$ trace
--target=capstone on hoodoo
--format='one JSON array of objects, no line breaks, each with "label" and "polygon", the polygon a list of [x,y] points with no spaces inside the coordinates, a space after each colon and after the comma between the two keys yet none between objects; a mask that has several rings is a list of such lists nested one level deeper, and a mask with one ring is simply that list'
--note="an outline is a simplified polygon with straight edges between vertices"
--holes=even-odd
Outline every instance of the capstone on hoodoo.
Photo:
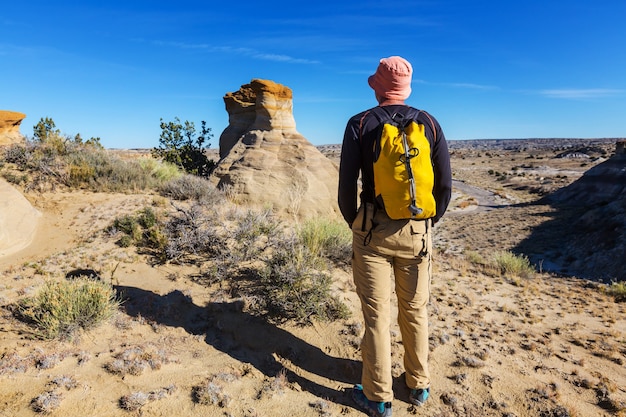
[{"label": "capstone on hoodoo", "polygon": [[338,212],[336,198],[338,175],[338,167],[297,131],[293,114],[292,89],[269,80],[253,79],[250,84],[242,85],[238,91],[225,94],[224,100],[230,123],[219,138],[220,159],[214,172],[219,188],[229,188],[242,202],[265,207],[271,207],[278,212],[302,218],[317,216],[336,216]]},{"label": "capstone on hoodoo", "polygon": [[24,140],[24,136],[20,132],[20,125],[22,121],[26,116],[25,114],[18,112],[12,111],[0,110],[0,146],[9,145],[21,142]]}]

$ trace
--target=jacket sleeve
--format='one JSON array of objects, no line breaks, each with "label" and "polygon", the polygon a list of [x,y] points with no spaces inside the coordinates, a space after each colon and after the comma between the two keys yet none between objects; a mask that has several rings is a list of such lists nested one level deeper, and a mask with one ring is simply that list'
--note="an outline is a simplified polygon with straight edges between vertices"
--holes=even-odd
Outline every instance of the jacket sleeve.
[{"label": "jacket sleeve", "polygon": [[434,120],[436,131],[437,140],[436,140],[432,155],[432,159],[434,171],[434,184],[433,193],[436,203],[436,214],[433,219],[433,223],[439,221],[446,211],[451,198],[452,182],[452,177],[449,152],[445,136],[438,122]]},{"label": "jacket sleeve", "polygon": [[359,139],[359,128],[358,121],[355,116],[348,123],[345,130],[342,146],[339,171],[338,204],[343,217],[350,226],[356,217],[357,209],[358,180],[361,168],[361,153]]}]

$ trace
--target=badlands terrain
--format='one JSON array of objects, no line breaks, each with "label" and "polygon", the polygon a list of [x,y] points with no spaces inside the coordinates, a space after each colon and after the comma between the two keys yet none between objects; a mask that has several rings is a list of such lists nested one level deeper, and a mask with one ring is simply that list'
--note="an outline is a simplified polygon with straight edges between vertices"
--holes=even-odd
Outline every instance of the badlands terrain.
[{"label": "badlands terrain", "polygon": [[[349,397],[351,386],[359,381],[361,321],[349,265],[336,266],[332,272],[334,290],[353,312],[349,319],[303,325],[265,322],[250,314],[222,282],[198,278],[208,274],[201,265],[162,264],[133,247],[119,247],[114,236],[104,232],[115,218],[149,207],[168,207],[169,201],[153,193],[98,193],[76,190],[36,192],[19,189],[40,215],[33,243],[0,257],[0,417],[33,416],[48,410],[52,416],[217,416],[248,417],[315,416],[362,416]],[[586,241],[572,242],[569,228],[577,226],[570,213],[547,197],[580,181],[585,172],[606,162],[615,151],[615,140],[451,141],[454,181],[453,200],[448,213],[435,229],[434,271],[430,309],[432,396],[423,408],[408,404],[408,392],[402,381],[402,343],[397,326],[392,329],[395,390],[394,416],[438,416],[565,417],[626,415],[626,306],[605,291],[612,278],[603,267],[624,260],[609,249],[603,250],[610,258],[584,257],[571,244],[600,246]],[[118,314],[110,321],[69,341],[46,341],[35,338],[30,327],[16,318],[13,307],[17,301],[36,292],[46,280],[64,280],[67,273],[76,269],[93,270],[116,287],[125,300]],[[506,250],[529,258],[537,271],[521,278],[489,268],[493,255]],[[121,360],[144,364],[133,372],[111,372],[111,364]],[[198,386],[211,387],[215,402],[198,402]],[[339,145],[318,147],[333,162],[338,164]],[[142,400],[140,406],[130,407],[127,399]],[[49,398],[49,409],[40,406],[42,399]],[[283,219],[288,226],[294,226],[294,219]]]}]

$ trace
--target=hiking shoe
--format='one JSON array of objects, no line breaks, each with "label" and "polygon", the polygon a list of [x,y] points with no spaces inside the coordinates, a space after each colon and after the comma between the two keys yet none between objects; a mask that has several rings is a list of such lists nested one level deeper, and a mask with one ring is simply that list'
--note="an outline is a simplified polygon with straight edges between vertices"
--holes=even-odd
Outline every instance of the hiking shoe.
[{"label": "hiking shoe", "polygon": [[421,388],[417,389],[412,389],[409,396],[409,399],[411,403],[418,406],[422,406],[429,397],[430,393],[430,388]]},{"label": "hiking shoe", "polygon": [[392,413],[391,402],[377,402],[368,400],[363,391],[362,385],[358,384],[354,386],[352,393],[352,397],[356,404],[364,410],[369,416],[374,417],[391,417]]}]

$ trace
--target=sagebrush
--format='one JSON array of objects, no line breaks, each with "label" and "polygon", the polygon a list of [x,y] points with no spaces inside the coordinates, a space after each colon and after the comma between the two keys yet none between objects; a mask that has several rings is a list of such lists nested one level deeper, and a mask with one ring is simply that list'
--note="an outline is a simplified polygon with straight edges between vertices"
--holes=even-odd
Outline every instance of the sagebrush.
[{"label": "sagebrush", "polygon": [[27,298],[21,301],[18,311],[21,317],[31,322],[37,329],[40,336],[46,339],[71,339],[78,330],[90,330],[113,316],[119,310],[119,303],[115,291],[111,285],[101,281],[88,278],[78,278],[73,280],[55,281],[47,281],[34,297]]}]

